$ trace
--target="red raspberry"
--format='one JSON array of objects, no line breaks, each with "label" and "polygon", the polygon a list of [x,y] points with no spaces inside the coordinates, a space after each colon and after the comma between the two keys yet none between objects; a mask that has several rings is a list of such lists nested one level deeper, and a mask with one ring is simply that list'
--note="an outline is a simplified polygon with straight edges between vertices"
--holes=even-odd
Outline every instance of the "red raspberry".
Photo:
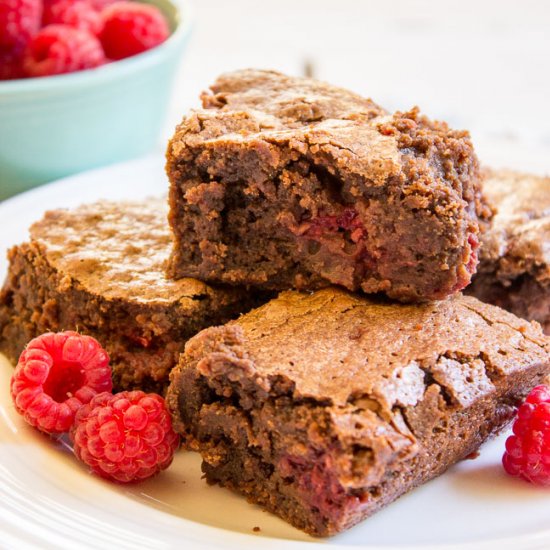
[{"label": "red raspberry", "polygon": [[108,6],[120,0],[88,0],[89,3],[95,10],[100,12]]},{"label": "red raspberry", "polygon": [[43,21],[43,25],[56,24],[61,24],[89,32],[94,35],[99,35],[102,29],[103,23],[99,11],[93,8],[91,4],[84,0],[50,0],[45,3]]},{"label": "red raspberry", "polygon": [[43,6],[41,0],[0,0],[0,47],[9,47],[24,46],[33,35],[37,33],[40,26]]},{"label": "red raspberry", "polygon": [[543,385],[539,385],[533,389],[526,399],[525,403],[520,406],[517,417],[513,425],[514,435],[507,438],[506,445],[506,451],[503,457],[503,466],[507,473],[513,476],[522,478],[536,484],[550,487],[550,387]]},{"label": "red raspberry", "polygon": [[11,49],[5,50],[0,47],[0,80],[8,80],[22,78],[24,74],[22,66],[22,52],[18,49]]},{"label": "red raspberry", "polygon": [[70,436],[74,444],[74,451],[77,457],[91,467],[92,471],[105,478],[124,483],[144,480],[167,468],[171,463],[175,452],[179,444],[179,438],[172,428],[170,415],[162,398],[156,394],[146,394],[141,391],[126,391],[113,395],[103,392],[78,411]]},{"label": "red raspberry", "polygon": [[26,75],[34,77],[47,76],[71,72],[98,67],[106,62],[105,55],[97,38],[89,33],[63,25],[47,25],[30,42],[24,57],[23,65]]},{"label": "red raspberry", "polygon": [[91,400],[98,392],[108,391],[112,389],[111,371],[109,365],[109,356],[94,338],[71,331],[57,333],[46,333],[32,340],[22,353],[11,380],[10,391],[17,411],[22,414],[28,423],[47,433],[63,433],[68,431],[72,425],[76,411]]},{"label": "red raspberry", "polygon": [[155,6],[125,1],[121,1],[108,6],[102,13],[104,27],[100,37],[103,47],[108,58],[116,60],[132,56],[141,53],[158,45],[165,41],[169,35],[169,29],[166,19],[160,10]]}]

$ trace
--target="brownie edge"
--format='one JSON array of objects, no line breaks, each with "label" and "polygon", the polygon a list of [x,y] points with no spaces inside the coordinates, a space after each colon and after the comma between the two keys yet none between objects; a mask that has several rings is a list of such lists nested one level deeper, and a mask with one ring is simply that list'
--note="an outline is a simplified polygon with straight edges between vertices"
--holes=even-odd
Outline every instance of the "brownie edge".
[{"label": "brownie edge", "polygon": [[30,241],[13,247],[8,252],[9,263],[7,277],[0,291],[0,349],[14,364],[29,340],[47,331],[75,330],[95,337],[110,354],[115,390],[140,389],[162,393],[167,385],[169,372],[176,362],[186,340],[204,328],[225,322],[262,302],[246,289],[213,287],[194,279],[169,280],[164,276],[164,267],[169,253],[171,238],[166,220],[167,210],[165,199],[151,198],[143,201],[123,202],[98,202],[73,209],[50,211],[30,228]]},{"label": "brownie edge", "polygon": [[444,472],[451,465],[476,450],[482,442],[508,424],[520,399],[550,372],[550,342],[536,323],[530,324],[502,310],[464,296],[418,306],[391,304],[329,288],[309,295],[291,291],[282,293],[278,298],[224,326],[206,329],[189,340],[177,366],[172,372],[167,398],[177,431],[183,435],[187,448],[201,452],[206,480],[230,488],[314,536],[328,536],[347,529],[411,489]]},{"label": "brownie edge", "polygon": [[496,170],[486,169],[483,188],[485,193],[497,210],[490,227],[483,235],[480,250],[480,263],[476,274],[466,292],[485,302],[492,303],[528,320],[535,320],[541,323],[546,333],[550,335],[550,178],[507,170]]},{"label": "brownie edge", "polygon": [[481,197],[478,161],[468,134],[427,118],[416,109],[390,114],[371,100],[332,85],[310,79],[290,77],[273,71],[242,70],[220,76],[203,98],[203,108],[191,111],[177,128],[167,148],[167,173],[170,180],[170,223],[175,239],[169,265],[170,277],[190,276],[213,283],[250,286],[271,290],[313,290],[333,285],[367,293],[382,293],[401,301],[410,302],[444,298],[466,287],[476,269],[480,226],[492,213]]}]

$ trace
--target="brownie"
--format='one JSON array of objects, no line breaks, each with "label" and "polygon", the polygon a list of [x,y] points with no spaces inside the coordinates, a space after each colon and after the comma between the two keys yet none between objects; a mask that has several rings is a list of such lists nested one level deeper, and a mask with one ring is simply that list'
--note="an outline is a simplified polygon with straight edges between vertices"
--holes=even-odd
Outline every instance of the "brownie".
[{"label": "brownie", "polygon": [[164,275],[165,265],[170,249],[171,238],[166,220],[167,208],[165,199],[149,199],[143,202],[112,203],[104,202],[83,206],[73,210],[58,210],[49,212],[30,228],[30,241],[14,247],[8,252],[9,268],[4,286],[0,293],[0,350],[15,362],[28,341],[43,332],[73,329],[96,337],[110,354],[116,390],[136,388],[160,391],[167,385],[168,375],[187,339],[205,327],[224,322],[259,303],[248,292],[238,288],[218,289],[193,279],[169,280]]},{"label": "brownie", "polygon": [[272,301],[224,326],[208,328],[189,340],[177,366],[172,372],[167,397],[176,427],[190,449],[201,451],[206,480],[231,488],[312,535],[327,536],[350,527],[408,491],[445,471],[449,466],[473,452],[487,438],[502,428],[512,418],[517,402],[550,371],[550,338],[544,337],[539,324],[526,322],[499,308],[462,295],[429,304],[405,305],[354,295],[332,287],[308,294],[288,290]]},{"label": "brownie", "polygon": [[487,170],[484,182],[484,191],[498,209],[490,228],[483,237],[478,272],[467,292],[482,300],[502,307],[521,317],[540,322],[546,332],[550,334],[550,177],[544,177],[505,170]]},{"label": "brownie", "polygon": [[245,70],[222,75],[202,98],[203,108],[186,115],[169,143],[167,153],[167,171],[170,181],[170,223],[176,239],[168,270],[171,277],[194,276],[204,281],[253,286],[270,290],[316,289],[335,284],[369,293],[383,292],[400,301],[438,300],[467,286],[476,266],[480,222],[492,214],[480,196],[478,163],[467,132],[451,130],[445,123],[431,121],[414,110],[390,114],[370,100],[353,93],[312,79],[289,77],[273,71]]}]

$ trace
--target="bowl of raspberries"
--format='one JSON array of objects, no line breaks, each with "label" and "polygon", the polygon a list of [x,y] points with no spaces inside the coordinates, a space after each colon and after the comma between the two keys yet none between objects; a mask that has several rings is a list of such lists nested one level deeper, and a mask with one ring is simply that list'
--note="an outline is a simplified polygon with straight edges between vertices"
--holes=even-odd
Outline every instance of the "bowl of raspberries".
[{"label": "bowl of raspberries", "polygon": [[172,84],[190,29],[190,12],[186,0],[0,0],[0,172],[0,200],[39,184],[84,170],[144,155],[157,145],[164,121]]}]

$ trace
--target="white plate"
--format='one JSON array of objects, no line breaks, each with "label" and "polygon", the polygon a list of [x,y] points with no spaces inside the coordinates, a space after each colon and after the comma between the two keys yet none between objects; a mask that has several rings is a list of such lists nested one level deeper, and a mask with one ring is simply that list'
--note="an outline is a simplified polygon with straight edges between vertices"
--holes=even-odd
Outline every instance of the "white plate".
[{"label": "white plate", "polygon": [[[505,476],[500,465],[505,435],[484,446],[478,459],[461,462],[444,475],[407,495],[346,533],[327,540],[313,539],[228,491],[207,485],[201,478],[199,456],[180,452],[171,468],[154,479],[137,486],[117,486],[93,477],[75,460],[62,442],[55,442],[29,428],[14,411],[8,392],[11,365],[0,355],[0,546],[11,548],[176,548],[279,549],[283,550],[325,548],[404,549],[422,548],[475,549],[550,549],[550,492]],[[25,239],[31,222],[41,217],[45,209],[70,206],[101,198],[136,198],[165,193],[167,187],[162,158],[152,157],[83,174],[43,187],[0,204],[0,253],[9,246]],[[6,263],[2,257],[0,277],[5,275]]]}]

